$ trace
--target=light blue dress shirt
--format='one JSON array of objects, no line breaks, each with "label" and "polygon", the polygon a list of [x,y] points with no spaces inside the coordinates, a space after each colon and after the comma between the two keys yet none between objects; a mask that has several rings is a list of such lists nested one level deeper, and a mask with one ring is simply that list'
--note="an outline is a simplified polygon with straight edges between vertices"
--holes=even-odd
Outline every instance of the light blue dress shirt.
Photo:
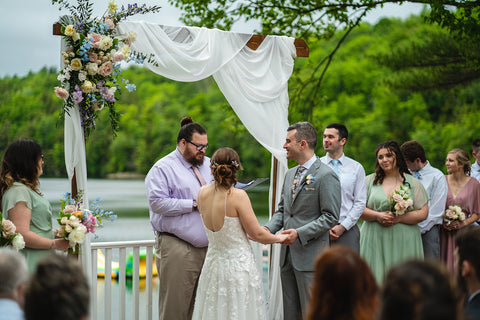
[{"label": "light blue dress shirt", "polygon": [[[364,169],[362,165],[356,161],[342,154],[342,155],[339,159],[338,167],[341,186],[341,207],[339,223],[347,229],[345,230],[350,230],[357,222],[366,207],[367,194]],[[332,159],[331,159],[328,154],[319,159],[329,166],[333,169]]]},{"label": "light blue dress shirt", "polygon": [[16,301],[9,299],[0,299],[0,320],[23,320],[24,318],[24,313],[21,309]]},{"label": "light blue dress shirt", "polygon": [[480,165],[479,165],[476,160],[472,165],[471,168],[471,172],[470,176],[476,178],[480,183]]},{"label": "light blue dress shirt", "polygon": [[[149,209],[151,225],[155,231],[172,233],[173,234],[197,247],[204,247],[208,245],[208,241],[201,217],[198,210],[192,210],[193,204],[193,200],[196,199],[201,185],[194,172],[190,163],[186,161],[177,149],[156,162],[147,175],[145,180],[147,196],[149,203]],[[210,158],[204,156],[204,163],[197,167],[206,183],[209,184],[213,182],[210,166]]]},{"label": "light blue dress shirt", "polygon": [[[419,175],[418,180],[421,182],[428,194],[430,199],[428,203],[429,210],[427,219],[419,223],[418,225],[422,234],[428,231],[435,225],[442,224],[442,219],[445,209],[448,188],[445,176],[441,171],[431,166],[427,160],[427,164],[422,169],[418,171]],[[411,175],[416,176],[414,171]]]}]

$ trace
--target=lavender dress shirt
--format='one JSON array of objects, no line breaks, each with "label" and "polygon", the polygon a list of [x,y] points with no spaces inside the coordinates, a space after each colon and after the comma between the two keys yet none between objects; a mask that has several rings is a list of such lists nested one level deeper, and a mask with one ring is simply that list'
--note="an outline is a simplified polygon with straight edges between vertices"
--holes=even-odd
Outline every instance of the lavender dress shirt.
[{"label": "lavender dress shirt", "polygon": [[[156,162],[147,175],[145,180],[147,196],[149,203],[150,222],[154,230],[160,232],[167,232],[173,234],[197,247],[204,247],[208,245],[208,241],[201,217],[198,210],[192,211],[193,204],[193,200],[196,199],[201,185],[194,173],[191,164],[186,161],[177,149]],[[203,164],[197,167],[207,184],[212,183],[213,179],[210,167],[210,158],[205,157]]]}]

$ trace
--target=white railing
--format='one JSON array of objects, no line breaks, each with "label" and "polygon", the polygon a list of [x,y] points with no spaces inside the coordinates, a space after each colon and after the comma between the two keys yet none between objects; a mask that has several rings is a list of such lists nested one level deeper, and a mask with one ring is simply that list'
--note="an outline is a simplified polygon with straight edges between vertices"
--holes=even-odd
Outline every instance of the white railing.
[{"label": "white railing", "polygon": [[[90,284],[91,289],[90,302],[90,319],[94,320],[99,319],[112,320],[113,310],[115,311],[115,318],[120,320],[131,319],[140,320],[140,307],[145,307],[145,319],[152,320],[154,311],[152,286],[153,282],[153,249],[155,242],[154,240],[141,240],[139,241],[99,242],[98,243],[92,242],[90,250],[91,255]],[[141,248],[146,248],[146,264],[145,289],[146,301],[140,301],[140,283],[139,279],[140,251]],[[130,301],[126,301],[127,294],[126,275],[126,265],[127,251],[133,253],[132,262],[132,296]],[[103,251],[105,259],[104,285],[103,294],[98,289],[99,280],[97,276],[98,264],[98,249]],[[266,247],[261,244],[251,241],[260,274],[263,272],[263,266],[262,257]],[[115,287],[118,291],[118,300],[113,302],[112,277],[112,264],[118,257],[118,274],[117,279],[118,283]],[[131,309],[131,314],[127,314],[127,309]],[[104,301],[102,305],[97,301]],[[155,300],[155,304],[159,303]]]},{"label": "white railing", "polygon": [[[118,315],[115,319],[125,320],[126,319],[140,319],[140,303],[139,298],[140,288],[139,275],[140,253],[140,248],[146,248],[146,265],[145,288],[147,299],[141,303],[146,303],[146,319],[150,320],[153,319],[153,295],[152,291],[153,271],[153,249],[155,242],[154,240],[143,240],[139,241],[107,242],[91,243],[91,300],[90,302],[91,306],[90,319],[95,320],[99,318],[98,313],[103,307],[103,316],[101,319],[112,320],[112,260],[113,253],[118,257],[118,301],[115,301],[113,307]],[[100,248],[104,253],[105,259],[104,294],[103,298],[98,296],[97,287],[98,251]],[[132,301],[126,301],[126,266],[127,250],[131,250],[133,254],[132,273]],[[126,315],[127,304],[131,304],[133,315]],[[104,300],[103,306],[98,305],[97,300]]]}]

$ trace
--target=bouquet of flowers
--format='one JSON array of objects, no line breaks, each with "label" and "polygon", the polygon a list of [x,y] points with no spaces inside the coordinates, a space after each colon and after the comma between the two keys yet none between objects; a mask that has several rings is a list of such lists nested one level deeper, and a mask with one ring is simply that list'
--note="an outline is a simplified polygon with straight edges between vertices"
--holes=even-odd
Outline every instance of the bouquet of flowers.
[{"label": "bouquet of flowers", "polygon": [[395,190],[392,196],[391,207],[391,212],[392,212],[397,216],[405,214],[406,210],[411,210],[413,207],[413,201],[409,196],[409,188],[402,185],[401,185],[399,189],[400,190]]},{"label": "bouquet of flowers", "polygon": [[84,209],[83,206],[82,193],[80,192],[76,197],[72,197],[70,193],[66,193],[61,201],[62,205],[57,220],[59,227],[57,230],[57,236],[66,239],[70,242],[70,246],[69,253],[77,253],[77,244],[83,243],[87,233],[94,233],[99,228],[103,227],[102,220],[108,218],[112,221],[118,217],[111,211],[105,211],[99,206],[100,198],[97,198],[91,205],[92,210]]},{"label": "bouquet of flowers", "polygon": [[451,205],[446,210],[443,217],[444,221],[449,225],[451,222],[456,221],[464,221],[466,217],[460,206],[456,205]]},{"label": "bouquet of flowers", "polygon": [[121,61],[133,61],[142,64],[146,58],[149,63],[156,64],[152,56],[130,50],[131,43],[135,41],[136,36],[134,32],[127,34],[118,34],[116,27],[120,21],[132,15],[158,12],[161,7],[134,4],[119,8],[115,2],[111,0],[107,10],[104,15],[98,18],[91,17],[92,5],[91,0],[77,0],[77,6],[70,5],[67,0],[52,0],[52,4],[59,4],[59,10],[66,9],[70,11],[71,16],[64,16],[60,19],[61,31],[65,38],[68,47],[62,54],[64,66],[57,78],[60,82],[60,86],[55,88],[56,95],[65,101],[62,115],[75,105],[78,105],[82,120],[82,124],[86,137],[95,125],[95,119],[98,111],[102,110],[105,106],[109,109],[111,125],[114,135],[118,130],[119,113],[115,108],[115,102],[120,94],[122,88],[126,88],[129,92],[136,89],[135,85],[121,77],[122,72],[120,66]]},{"label": "bouquet of flowers", "polygon": [[0,247],[11,246],[17,251],[23,249],[25,246],[24,238],[20,233],[16,233],[16,226],[9,220],[2,218],[2,215],[0,211]]}]

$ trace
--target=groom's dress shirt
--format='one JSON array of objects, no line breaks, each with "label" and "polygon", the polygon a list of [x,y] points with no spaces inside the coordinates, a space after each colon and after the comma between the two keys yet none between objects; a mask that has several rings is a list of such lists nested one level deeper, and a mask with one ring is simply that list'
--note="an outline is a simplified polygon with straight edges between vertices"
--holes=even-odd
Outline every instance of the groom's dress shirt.
[{"label": "groom's dress shirt", "polygon": [[477,179],[480,183],[480,165],[479,165],[476,160],[472,165],[471,168],[471,177],[473,177]]},{"label": "groom's dress shirt", "polygon": [[418,175],[418,180],[422,183],[429,196],[428,206],[429,210],[427,218],[418,224],[421,232],[423,234],[431,229],[436,225],[442,224],[442,218],[445,210],[448,188],[444,174],[439,170],[431,166],[427,160],[427,163],[421,170],[417,171],[418,174],[413,173],[413,177]]},{"label": "groom's dress shirt", "polygon": [[[174,235],[190,243],[196,247],[204,247],[208,245],[208,241],[201,217],[198,210],[193,210],[193,206],[192,199],[196,199],[201,185],[194,172],[190,163],[186,161],[177,149],[156,162],[147,175],[146,180],[147,198],[149,202],[149,211],[151,224],[154,230],[158,232],[166,232]],[[205,156],[203,164],[197,167],[207,184],[213,181],[210,168],[210,159]]]},{"label": "groom's dress shirt", "polygon": [[[357,222],[364,210],[366,205],[367,194],[364,169],[362,165],[356,161],[348,157],[343,154],[339,159],[338,167],[340,184],[341,184],[341,205],[339,222],[346,230],[350,230]],[[323,163],[329,166],[333,169],[332,159],[331,159],[328,154],[320,158]]]}]

